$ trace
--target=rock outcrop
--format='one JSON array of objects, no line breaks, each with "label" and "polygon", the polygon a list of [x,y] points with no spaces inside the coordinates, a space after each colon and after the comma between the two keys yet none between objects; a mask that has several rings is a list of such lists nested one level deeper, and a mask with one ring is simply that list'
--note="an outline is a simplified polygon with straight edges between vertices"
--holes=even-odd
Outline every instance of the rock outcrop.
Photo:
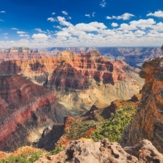
[{"label": "rock outcrop", "polygon": [[163,152],[163,92],[163,62],[163,58],[158,58],[151,61],[148,61],[143,64],[142,69],[140,73],[140,76],[145,79],[145,84],[143,87],[142,92],[142,96],[138,109],[137,113],[130,125],[126,128],[122,141],[123,146],[124,145],[129,144],[127,145],[132,145],[138,142],[144,138],[146,138],[150,140],[159,151]]},{"label": "rock outcrop", "polygon": [[1,76],[0,79],[0,150],[7,151],[12,151],[19,147],[23,145],[31,144],[36,141],[40,138],[45,128],[49,127],[50,128],[52,127],[54,122],[58,122],[62,123],[65,116],[70,115],[61,105],[57,104],[54,92],[50,91],[42,86],[39,86],[26,79],[20,75],[15,75],[13,76]]},{"label": "rock outcrop", "polygon": [[65,163],[63,162],[70,163],[77,163],[75,162],[82,163],[150,163],[155,162],[162,163],[163,161],[163,155],[157,151],[157,150],[152,144],[150,141],[146,140],[141,141],[140,143],[132,147],[125,147],[124,149],[117,143],[116,142],[112,143],[105,139],[99,142],[94,142],[90,139],[82,139],[80,140],[71,142],[70,145],[67,146],[65,150],[56,155],[46,157],[42,158],[35,162],[36,163],[52,163],[50,162],[57,163]]}]

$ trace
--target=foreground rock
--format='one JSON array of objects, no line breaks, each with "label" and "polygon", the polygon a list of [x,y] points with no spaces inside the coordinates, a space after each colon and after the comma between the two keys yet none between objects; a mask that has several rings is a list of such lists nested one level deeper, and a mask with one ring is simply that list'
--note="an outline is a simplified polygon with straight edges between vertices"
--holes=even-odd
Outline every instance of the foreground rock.
[{"label": "foreground rock", "polygon": [[82,140],[70,142],[72,143],[66,147],[68,148],[56,155],[45,157],[35,162],[36,163],[88,163],[162,163],[163,161],[163,155],[159,153],[156,149],[151,143],[150,141],[146,140],[141,141],[140,143],[132,147],[125,147],[124,149],[117,143],[116,142],[112,143],[105,139],[99,142],[93,142],[93,140],[89,139],[80,139]]},{"label": "foreground rock", "polygon": [[163,152],[163,58],[157,58],[157,59],[143,63],[142,71],[140,72],[140,76],[145,79],[145,84],[142,90],[142,98],[139,105],[137,113],[133,120],[127,129],[125,130],[122,142],[123,145],[132,145],[136,143],[137,143],[144,138],[146,138],[150,140],[159,151]]}]

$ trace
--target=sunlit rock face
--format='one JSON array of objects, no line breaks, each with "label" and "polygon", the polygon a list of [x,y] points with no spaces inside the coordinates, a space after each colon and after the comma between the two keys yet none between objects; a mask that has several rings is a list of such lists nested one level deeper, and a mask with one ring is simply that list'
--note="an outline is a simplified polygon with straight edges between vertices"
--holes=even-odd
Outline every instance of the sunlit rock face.
[{"label": "sunlit rock face", "polygon": [[152,141],[155,146],[162,152],[163,152],[163,89],[162,91],[163,85],[163,58],[157,58],[157,59],[143,63],[142,69],[139,76],[145,79],[145,83],[142,90],[142,98],[139,105],[138,110],[138,111],[132,122],[126,130],[124,134],[123,143],[124,144],[133,144],[144,138],[147,138]]},{"label": "sunlit rock face", "polygon": [[85,53],[79,55],[74,52],[63,51],[56,56],[49,58],[40,59],[34,60],[19,60],[2,62],[0,65],[0,75],[9,75],[20,74],[33,82],[37,84],[51,89],[56,92],[56,96],[60,103],[72,111],[74,115],[79,115],[90,109],[90,107],[94,104],[98,105],[98,107],[104,107],[109,105],[111,101],[118,99],[130,99],[133,95],[138,93],[142,87],[143,81],[133,69],[123,61],[119,60],[112,61],[100,55],[100,53],[96,51],[92,51]]},{"label": "sunlit rock face", "polygon": [[103,140],[98,142],[94,142],[93,140],[89,139],[84,139],[84,138],[76,141],[72,141],[66,148],[66,149],[58,154],[46,157],[41,158],[37,161],[34,163],[44,163],[57,162],[64,163],[66,159],[67,163],[77,162],[82,163],[89,163],[87,162],[93,163],[91,162],[98,163],[102,163],[106,162],[111,163],[115,162],[116,163],[136,163],[155,162],[159,162],[161,163],[163,159],[163,155],[157,151],[157,149],[153,146],[151,142],[147,140],[144,140],[133,146],[122,148],[119,143],[115,142],[110,142],[106,139]]},{"label": "sunlit rock face", "polygon": [[65,116],[70,115],[61,105],[57,104],[54,92],[50,91],[43,87],[35,84],[23,77],[19,75],[14,75],[12,76],[1,76],[0,79],[0,150],[5,151],[11,151],[23,145],[29,145],[36,141],[40,138],[42,134],[44,129],[49,127],[50,128],[52,127],[54,122],[58,122],[62,123]]}]

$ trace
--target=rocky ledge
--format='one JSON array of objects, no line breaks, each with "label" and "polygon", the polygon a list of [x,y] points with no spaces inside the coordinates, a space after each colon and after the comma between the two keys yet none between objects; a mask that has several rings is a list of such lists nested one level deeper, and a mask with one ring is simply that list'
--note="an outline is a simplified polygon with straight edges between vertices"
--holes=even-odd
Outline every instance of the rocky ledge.
[{"label": "rocky ledge", "polygon": [[99,142],[94,142],[93,140],[89,139],[82,139],[80,140],[71,142],[70,145],[67,146],[65,150],[56,155],[54,155],[42,158],[35,162],[36,163],[65,163],[163,163],[163,155],[157,151],[157,149],[153,146],[151,142],[147,140],[144,140],[135,145],[136,146],[122,148],[117,142],[112,143],[105,139]]}]

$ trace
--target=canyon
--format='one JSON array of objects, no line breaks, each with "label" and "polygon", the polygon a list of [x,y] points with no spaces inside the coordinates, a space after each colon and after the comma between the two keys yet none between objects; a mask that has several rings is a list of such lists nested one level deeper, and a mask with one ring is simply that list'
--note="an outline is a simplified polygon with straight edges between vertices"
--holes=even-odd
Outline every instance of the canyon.
[{"label": "canyon", "polygon": [[[142,70],[138,74],[136,70],[123,61],[119,60],[109,59],[103,56],[98,51],[94,50],[86,53],[78,54],[76,52],[64,51],[60,52],[55,56],[37,59],[12,60],[2,61],[0,65],[0,151],[13,151],[22,146],[27,145],[31,145],[38,148],[43,148],[49,151],[59,147],[66,147],[65,150],[54,156],[44,157],[35,162],[41,163],[60,160],[70,162],[77,160],[81,162],[87,162],[87,158],[97,162],[108,160],[118,162],[149,162],[163,162],[163,155],[158,152],[163,152],[162,139],[162,128],[163,124],[162,117],[163,113],[162,108],[163,103],[162,98],[162,82],[163,78],[162,76],[163,58],[160,57],[153,60],[146,61],[142,66]],[[108,137],[111,141],[115,140],[120,141],[121,147],[119,144],[110,142],[106,139],[102,140],[104,137]],[[114,137],[110,137],[110,131],[115,132]],[[118,123],[120,123],[120,128],[113,126]],[[115,130],[107,125],[112,125]],[[94,157],[97,154],[102,157]],[[93,142],[98,139],[102,141]],[[93,140],[85,139],[86,138],[92,138]]]},{"label": "canyon", "polygon": [[42,52],[37,50],[33,50],[29,48],[25,47],[12,47],[14,48],[4,49],[0,49],[0,62],[8,60],[17,60],[32,59],[36,59],[49,57],[50,56],[46,53],[44,53]]},{"label": "canyon", "polygon": [[5,61],[0,64],[0,75],[10,75],[19,74],[29,79],[36,84],[52,89],[56,91],[56,96],[59,100],[61,104],[66,106],[69,108],[76,108],[77,114],[81,111],[89,110],[93,104],[107,106],[112,101],[116,99],[128,99],[135,94],[139,93],[144,81],[138,76],[137,72],[133,69],[127,64],[121,60],[111,61],[102,56],[96,51],[92,51],[85,54],[80,55],[73,52],[63,51],[56,56],[49,58],[38,59],[32,60],[21,60]]},{"label": "canyon", "polygon": [[[64,117],[71,115],[75,117],[79,117],[87,111],[94,105],[95,105],[99,108],[107,107],[113,101],[119,99],[130,99],[134,94],[138,94],[144,82],[130,66],[121,60],[111,61],[100,55],[100,53],[96,51],[92,51],[84,54],[79,55],[74,52],[63,51],[56,56],[47,58],[24,60],[13,60],[3,61],[0,65],[0,95],[1,105],[0,150],[6,151],[10,150],[12,151],[23,145],[37,144],[42,136],[53,128],[58,128],[54,131],[57,131],[61,125],[54,127],[54,123],[64,123]],[[60,133],[56,139],[58,139],[61,135]]]},{"label": "canyon", "polygon": [[161,51],[160,47],[79,47],[81,48],[73,47],[66,48],[62,47],[50,47],[52,48],[40,49],[47,53],[53,56],[53,55],[57,55],[60,52],[64,50],[69,51],[73,51],[80,54],[89,52],[90,51],[97,50],[101,55],[106,57],[110,59],[111,60],[120,59],[124,61],[130,65],[131,66],[141,69],[142,63],[143,63],[147,60],[155,59],[155,58],[163,55],[162,51]]}]

